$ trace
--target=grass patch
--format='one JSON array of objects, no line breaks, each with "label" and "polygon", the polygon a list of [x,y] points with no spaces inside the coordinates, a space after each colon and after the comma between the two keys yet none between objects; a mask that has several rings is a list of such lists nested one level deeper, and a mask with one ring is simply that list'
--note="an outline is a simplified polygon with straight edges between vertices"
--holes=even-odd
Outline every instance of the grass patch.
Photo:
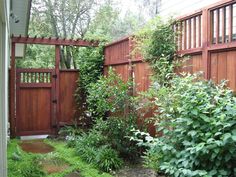
[{"label": "grass patch", "polygon": [[[54,147],[56,151],[46,154],[39,154],[27,153],[22,150],[19,146],[20,140],[14,140],[9,141],[8,148],[8,177],[41,177],[45,176],[52,177],[63,177],[67,174],[77,170],[82,177],[111,177],[111,174],[101,172],[95,168],[91,165],[81,160],[81,159],[75,152],[73,148],[68,148],[64,142],[60,142],[51,140],[43,140],[48,144]],[[45,161],[51,162],[55,165],[61,165],[66,164],[66,167],[64,171],[55,173],[47,174],[43,169],[42,162],[47,162]]]}]

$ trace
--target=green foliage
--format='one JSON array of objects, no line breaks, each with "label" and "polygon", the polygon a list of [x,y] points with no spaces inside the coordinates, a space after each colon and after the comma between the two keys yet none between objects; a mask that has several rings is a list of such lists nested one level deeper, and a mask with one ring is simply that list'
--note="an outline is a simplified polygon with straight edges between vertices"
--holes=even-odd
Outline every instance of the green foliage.
[{"label": "green foliage", "polygon": [[82,130],[77,128],[76,124],[72,126],[66,126],[66,125],[60,129],[59,134],[60,135],[62,135],[65,136],[63,135],[72,136],[74,137],[82,133]]},{"label": "green foliage", "polygon": [[88,146],[95,147],[96,147],[96,148],[101,146],[105,144],[106,142],[107,144],[107,140],[106,138],[101,132],[94,129],[91,129],[88,133],[84,133],[80,136],[77,137],[77,142],[76,146],[80,148]]},{"label": "green foliage", "polygon": [[235,166],[236,158],[236,100],[231,90],[226,89],[224,83],[220,85],[215,85],[210,81],[200,80],[197,76],[186,75],[184,77],[177,76],[170,81],[170,87],[161,87],[156,92],[153,88],[154,102],[158,108],[155,115],[157,130],[162,132],[163,136],[158,138],[150,144],[151,154],[155,149],[155,153],[160,157],[157,161],[159,169],[172,176],[236,176],[236,168]]},{"label": "green foliage", "polygon": [[101,147],[99,150],[95,160],[96,160],[97,166],[101,169],[102,169],[107,172],[111,172],[109,171],[120,169],[122,167],[123,163],[122,159],[119,158],[117,151],[111,148],[107,148],[105,145],[105,147]]},{"label": "green foliage", "polygon": [[39,165],[37,163],[37,159],[40,158],[36,156],[38,155],[28,154],[26,153],[21,150],[15,141],[11,141],[9,145],[8,143],[8,176],[11,177],[42,177],[46,175],[45,172],[43,172]]},{"label": "green foliage", "polygon": [[100,77],[102,75],[103,67],[103,48],[102,44],[97,48],[79,48],[77,53],[79,53],[77,63],[79,70],[79,78],[77,82],[77,88],[75,92],[75,98],[77,105],[77,111],[80,115],[81,116],[76,118],[80,120],[80,122],[88,122],[90,118],[86,113],[87,109],[87,105],[86,100],[87,98],[89,85],[96,82]]},{"label": "green foliage", "polygon": [[81,134],[82,134],[83,131],[81,131],[83,130],[78,128],[77,124],[76,124],[72,126],[64,126],[64,127],[60,129],[59,134],[60,136],[65,137],[65,138],[67,142],[68,147],[75,147],[76,137],[77,136]]},{"label": "green foliage", "polygon": [[54,68],[55,64],[55,47],[53,46],[32,45],[31,45],[28,45],[26,49],[26,53],[24,58],[18,59],[16,61],[16,66],[19,68]]},{"label": "green foliage", "polygon": [[148,62],[154,72],[156,79],[160,85],[164,85],[168,83],[168,81],[173,73],[174,73],[174,69],[177,64],[175,55],[176,51],[176,44],[175,40],[177,35],[173,28],[173,20],[169,20],[168,22],[163,22],[158,16],[148,24],[134,36],[134,39],[136,46],[133,51],[133,54],[141,52],[144,60]]},{"label": "green foliage", "polygon": [[104,171],[108,171],[115,170],[119,169],[123,163],[122,162],[121,158],[128,160],[133,160],[141,155],[140,149],[134,141],[130,141],[128,137],[133,135],[132,129],[137,128],[136,122],[138,121],[133,117],[110,117],[106,120],[97,120],[92,129],[88,132],[78,136],[75,138],[76,146],[76,150],[79,156],[84,160],[89,163],[96,165],[100,169]]},{"label": "green foliage", "polygon": [[[51,177],[64,177],[69,173],[78,170],[80,171],[81,176],[88,177],[110,177],[112,176],[106,173],[102,173],[95,168],[81,160],[80,156],[76,156],[74,149],[68,148],[64,142],[60,142],[51,140],[43,140],[48,144],[49,144],[55,148],[55,151],[47,154],[37,154],[27,153],[21,150],[19,146],[18,147],[19,140],[10,140],[8,147],[8,176],[11,177],[46,177],[44,176]],[[61,163],[66,162],[70,165],[65,171],[58,173],[47,174],[43,172],[39,163],[41,160],[45,160],[47,159],[52,160],[56,163]],[[16,160],[16,155],[18,156]]]},{"label": "green foliage", "polygon": [[76,149],[77,153],[81,158],[87,162],[92,164],[102,170],[108,172],[115,170],[120,168],[123,162],[121,161],[123,160],[118,157],[118,152],[110,147],[109,148],[109,143],[107,138],[104,134],[103,136],[102,133],[103,132],[92,129],[89,133],[85,133],[82,135],[77,137],[76,144]]},{"label": "green foliage", "polygon": [[102,73],[103,67],[103,46],[101,46],[97,48],[79,48],[78,52],[78,56],[77,65],[80,72],[78,73],[80,74],[79,81],[79,86],[86,90],[86,94],[89,84],[94,83],[98,80]]},{"label": "green foliage", "polygon": [[129,87],[129,84],[123,82],[123,80],[110,69],[108,73],[109,77],[101,76],[99,80],[95,83],[90,84],[88,90],[88,94],[87,99],[88,109],[94,119],[104,118],[106,114],[106,113],[110,112],[111,113],[120,112],[118,113],[124,114],[126,109],[128,108],[128,103],[129,105],[131,96],[130,98],[128,91]]},{"label": "green foliage", "polygon": [[121,167],[121,158],[124,158],[128,160],[132,160],[135,158],[140,156],[140,150],[137,146],[135,142],[131,141],[128,137],[133,135],[132,129],[137,129],[137,116],[134,111],[133,107],[132,96],[129,95],[129,83],[124,83],[120,77],[115,74],[112,70],[109,70],[108,77],[102,77],[95,83],[90,84],[88,88],[88,92],[87,101],[90,114],[91,113],[94,123],[92,129],[88,132],[78,136],[74,138],[76,145],[76,150],[81,157],[86,161],[93,164],[98,166],[101,170],[106,171],[115,170]]},{"label": "green foliage", "polygon": [[107,140],[106,144],[108,144],[114,149],[119,152],[120,156],[127,160],[133,160],[141,155],[140,150],[134,141],[129,141],[131,140],[127,137],[134,135],[133,134],[132,130],[138,128],[137,125],[137,117],[133,115],[129,115],[125,117],[110,117],[105,121],[101,120],[97,120],[95,126],[94,124],[94,129],[98,130],[99,131],[105,136]]}]

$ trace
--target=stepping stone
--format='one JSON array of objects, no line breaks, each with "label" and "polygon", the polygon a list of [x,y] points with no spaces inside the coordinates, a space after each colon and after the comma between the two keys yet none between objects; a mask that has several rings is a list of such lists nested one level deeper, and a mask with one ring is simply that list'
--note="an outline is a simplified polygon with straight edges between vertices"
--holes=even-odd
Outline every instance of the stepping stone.
[{"label": "stepping stone", "polygon": [[80,173],[77,171],[70,173],[65,176],[66,177],[81,177]]},{"label": "stepping stone", "polygon": [[50,145],[45,143],[45,142],[42,141],[44,140],[32,140],[28,141],[28,140],[26,141],[22,141],[19,145],[22,149],[23,151],[33,153],[38,153],[45,154],[51,152],[55,151],[54,150],[54,147]]}]

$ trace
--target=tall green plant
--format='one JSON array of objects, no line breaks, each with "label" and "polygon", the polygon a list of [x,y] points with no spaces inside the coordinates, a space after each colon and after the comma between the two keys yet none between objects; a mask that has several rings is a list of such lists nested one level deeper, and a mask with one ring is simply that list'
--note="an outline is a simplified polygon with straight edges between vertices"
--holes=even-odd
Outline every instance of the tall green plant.
[{"label": "tall green plant", "polygon": [[171,86],[159,88],[155,95],[155,104],[158,108],[155,114],[156,123],[158,130],[162,132],[163,136],[156,139],[155,142],[149,144],[150,150],[149,152],[155,152],[155,154],[159,154],[156,163],[158,165],[159,169],[172,176],[187,176],[236,176],[236,170],[236,100],[231,90],[226,89],[224,83],[220,85],[216,85],[210,81],[200,80],[197,76],[185,75],[185,77],[181,77],[177,76],[171,80],[170,85]]},{"label": "tall green plant", "polygon": [[88,91],[87,102],[89,111],[94,119],[104,118],[108,112],[113,113],[118,113],[118,112],[122,115],[124,115],[130,103],[131,99],[129,95],[129,83],[122,82],[124,81],[110,69],[108,73],[108,76],[101,76],[99,80],[95,83],[91,83],[89,86]]},{"label": "tall green plant", "polygon": [[77,117],[80,121],[85,123],[89,121],[90,118],[87,113],[87,104],[86,100],[87,98],[89,85],[93,83],[96,83],[99,78],[101,77],[103,69],[103,48],[102,44],[97,48],[79,48],[77,52],[78,54],[78,58],[77,63],[79,70],[79,78],[77,81],[77,88],[75,94],[75,98],[77,105],[77,111],[79,115]]},{"label": "tall green plant", "polygon": [[159,84],[163,85],[167,84],[170,77],[174,72],[174,69],[177,64],[176,60],[176,41],[177,33],[174,29],[173,24],[174,26],[174,21],[170,19],[169,21],[163,22],[158,16],[148,24],[134,36],[134,41],[136,46],[133,51],[133,53],[141,52],[144,59],[146,61],[149,63],[154,73],[154,75]]}]

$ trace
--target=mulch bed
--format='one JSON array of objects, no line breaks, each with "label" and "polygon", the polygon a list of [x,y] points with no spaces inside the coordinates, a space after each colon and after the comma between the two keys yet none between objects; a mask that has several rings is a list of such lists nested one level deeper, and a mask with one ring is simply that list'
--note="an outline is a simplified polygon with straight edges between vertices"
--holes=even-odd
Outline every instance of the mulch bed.
[{"label": "mulch bed", "polygon": [[54,147],[45,143],[45,142],[42,141],[44,140],[29,140],[25,141],[22,141],[19,145],[22,149],[23,151],[33,153],[39,153],[44,154],[54,151]]}]

